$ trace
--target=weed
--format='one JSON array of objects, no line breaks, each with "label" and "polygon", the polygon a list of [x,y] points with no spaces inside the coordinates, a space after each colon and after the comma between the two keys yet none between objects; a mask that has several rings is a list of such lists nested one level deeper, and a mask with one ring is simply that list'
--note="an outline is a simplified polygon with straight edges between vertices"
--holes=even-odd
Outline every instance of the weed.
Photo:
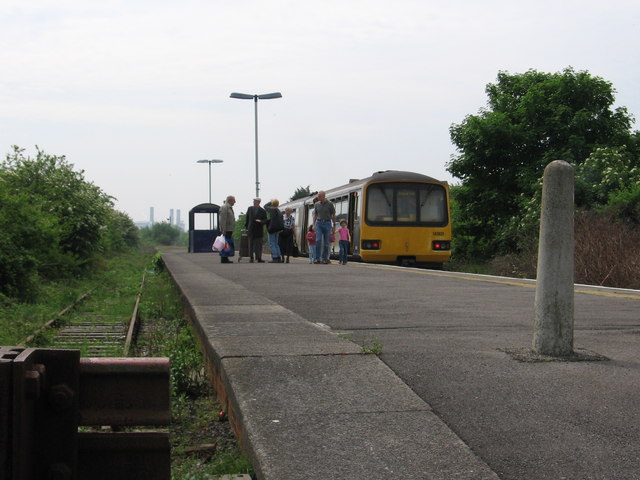
[{"label": "weed", "polygon": [[383,347],[382,343],[379,340],[377,336],[372,338],[365,338],[362,342],[360,352],[362,354],[372,354],[379,355],[382,353]]}]

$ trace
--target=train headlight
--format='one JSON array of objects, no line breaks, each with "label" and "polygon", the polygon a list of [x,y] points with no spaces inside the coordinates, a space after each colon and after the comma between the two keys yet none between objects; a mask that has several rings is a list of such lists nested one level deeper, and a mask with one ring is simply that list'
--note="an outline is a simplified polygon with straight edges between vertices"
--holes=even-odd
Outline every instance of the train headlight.
[{"label": "train headlight", "polygon": [[362,240],[362,250],[379,250],[381,246],[381,241],[379,240]]},{"label": "train headlight", "polygon": [[451,242],[446,240],[436,240],[432,241],[432,250],[437,251],[446,251],[451,249]]}]

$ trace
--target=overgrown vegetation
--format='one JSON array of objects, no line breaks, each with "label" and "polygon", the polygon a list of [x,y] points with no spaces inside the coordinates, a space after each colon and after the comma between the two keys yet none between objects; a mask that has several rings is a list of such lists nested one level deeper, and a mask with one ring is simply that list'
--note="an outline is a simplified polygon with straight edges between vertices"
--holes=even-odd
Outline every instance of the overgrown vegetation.
[{"label": "overgrown vegetation", "polygon": [[171,384],[172,392],[175,397],[183,396],[191,396],[196,397],[207,392],[207,381],[203,366],[203,359],[192,331],[183,313],[181,300],[170,279],[165,271],[159,254],[154,257],[147,280],[146,291],[139,310],[141,322],[149,327],[144,336],[144,343],[140,345],[148,356],[170,357],[171,365]]},{"label": "overgrown vegetation", "polygon": [[462,123],[451,125],[451,137],[459,152],[449,163],[448,171],[462,182],[452,188],[452,213],[454,228],[454,265],[488,263],[489,272],[520,276],[535,276],[542,175],[545,167],[552,160],[563,159],[574,166],[576,182],[575,196],[578,213],[576,219],[576,281],[632,288],[640,277],[637,252],[625,239],[637,239],[640,226],[640,133],[631,129],[634,120],[623,107],[613,109],[614,90],[611,84],[603,79],[568,68],[559,73],[549,74],[531,70],[523,74],[500,72],[496,83],[487,85],[488,107],[476,115],[468,115]]},{"label": "overgrown vegetation", "polygon": [[[182,312],[181,300],[167,273],[163,271],[160,257],[149,251],[129,251],[98,263],[98,268],[80,278],[48,282],[40,288],[38,298],[30,303],[10,301],[0,304],[0,345],[15,345],[76,300],[83,292],[92,291],[92,295],[68,315],[70,320],[74,315],[122,315],[125,323],[130,316],[140,284],[143,272],[147,272],[140,309],[140,316],[146,326],[141,334],[144,339],[138,347],[138,356],[168,356],[171,361],[172,423],[169,427],[172,447],[172,479],[205,479],[209,475],[217,475],[252,472],[252,466],[240,450],[227,422],[219,419],[220,406],[214,399],[209,389],[202,358],[191,329]],[[29,345],[43,347],[51,345],[53,330],[46,330]],[[192,452],[190,447],[206,447]]]},{"label": "overgrown vegetation", "polygon": [[74,278],[88,272],[103,256],[113,254],[135,246],[138,242],[138,232],[130,217],[113,209],[113,199],[93,184],[84,180],[82,171],[76,172],[63,156],[49,155],[38,149],[35,159],[25,156],[23,149],[15,147],[0,164],[0,239],[0,301],[4,296],[22,301],[35,299],[43,282]]},{"label": "overgrown vegetation", "polygon": [[193,480],[209,478],[213,475],[252,473],[252,466],[240,450],[226,420],[221,422],[220,412],[222,408],[212,397],[203,362],[203,358],[192,330],[182,310],[182,301],[162,263],[160,256],[156,255],[153,260],[140,309],[141,320],[145,326],[144,341],[137,346],[147,356],[169,356],[171,363],[172,415],[172,478]]}]

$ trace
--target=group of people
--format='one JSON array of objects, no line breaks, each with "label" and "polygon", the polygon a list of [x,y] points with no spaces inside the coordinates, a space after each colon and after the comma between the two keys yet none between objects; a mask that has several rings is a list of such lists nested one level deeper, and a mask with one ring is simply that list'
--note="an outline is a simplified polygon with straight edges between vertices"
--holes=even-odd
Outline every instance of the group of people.
[{"label": "group of people", "polygon": [[[264,231],[266,226],[272,258],[269,263],[289,263],[291,256],[297,255],[296,234],[296,224],[291,208],[285,208],[284,215],[279,208],[279,201],[275,198],[261,208],[261,198],[255,197],[245,216],[245,227],[248,237],[250,262],[264,263],[262,255]],[[337,232],[339,236],[339,263],[346,266],[349,246],[351,239],[346,220],[341,220],[339,229],[335,227],[336,219],[335,206],[327,199],[324,191],[320,191],[314,204],[313,215],[313,223],[309,228],[306,238],[308,246],[310,264],[329,264],[330,244]],[[230,194],[221,207],[219,213],[219,226],[230,248],[220,252],[222,263],[232,263],[229,257],[233,256],[235,250],[232,236],[236,221],[233,207],[236,198]]]}]

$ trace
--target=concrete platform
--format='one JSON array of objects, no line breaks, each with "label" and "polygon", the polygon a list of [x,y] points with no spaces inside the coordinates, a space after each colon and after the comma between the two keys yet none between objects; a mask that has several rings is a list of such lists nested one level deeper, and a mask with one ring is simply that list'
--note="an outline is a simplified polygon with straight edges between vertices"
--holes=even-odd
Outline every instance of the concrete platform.
[{"label": "concrete platform", "polygon": [[[164,249],[163,259],[184,296],[209,357],[218,390],[233,411],[232,417],[260,480],[313,479],[639,479],[640,471],[640,292],[576,287],[576,351],[596,353],[607,360],[573,362],[519,361],[512,352],[528,350],[532,336],[534,282],[358,264],[309,265],[304,258],[288,264],[220,264],[216,254],[189,254],[179,249]],[[362,346],[374,341],[383,347],[380,356],[361,354]]]}]

